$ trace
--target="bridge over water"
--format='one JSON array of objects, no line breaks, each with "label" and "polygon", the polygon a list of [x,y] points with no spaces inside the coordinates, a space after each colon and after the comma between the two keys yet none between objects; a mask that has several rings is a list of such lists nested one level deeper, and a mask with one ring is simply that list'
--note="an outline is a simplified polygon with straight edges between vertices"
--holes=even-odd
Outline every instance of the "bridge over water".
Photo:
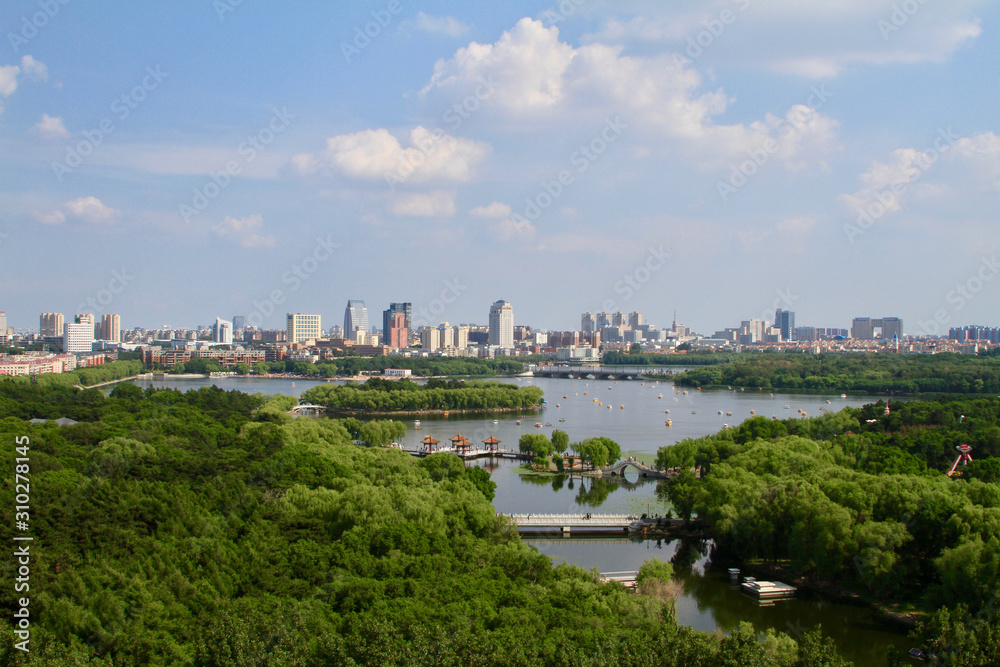
[{"label": "bridge over water", "polygon": [[623,476],[628,468],[634,469],[642,477],[665,479],[671,479],[679,473],[671,472],[665,472],[634,459],[626,459],[604,468],[599,471],[602,475],[619,476]]},{"label": "bridge over water", "polygon": [[598,514],[587,513],[583,514],[509,514],[500,516],[508,516],[515,524],[520,532],[529,532],[525,529],[544,529],[559,530],[565,533],[570,533],[573,529],[591,531],[614,532],[626,532],[633,528],[638,529],[642,522],[638,515],[624,514]]},{"label": "bridge over water", "polygon": [[326,406],[320,405],[300,403],[287,412],[294,415],[305,414],[314,414],[325,413],[327,409]]},{"label": "bridge over water", "polygon": [[534,366],[530,368],[535,377],[542,377],[576,379],[617,380],[643,380],[651,378],[669,378],[672,373],[669,369],[654,367],[643,368],[639,367],[594,366],[578,365],[568,365],[566,366]]}]

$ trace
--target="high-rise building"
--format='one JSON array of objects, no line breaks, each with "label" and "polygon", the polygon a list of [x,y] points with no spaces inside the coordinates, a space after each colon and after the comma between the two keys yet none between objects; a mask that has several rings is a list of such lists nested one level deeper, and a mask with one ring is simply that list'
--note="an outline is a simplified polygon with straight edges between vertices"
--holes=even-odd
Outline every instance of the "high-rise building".
[{"label": "high-rise building", "polygon": [[628,316],[628,325],[634,329],[641,327],[643,324],[643,315],[638,312],[631,312]]},{"label": "high-rise building", "polygon": [[246,325],[245,323],[246,321],[245,316],[239,315],[234,315],[232,321],[234,331],[244,329]]},{"label": "high-rise building", "polygon": [[901,340],[903,335],[903,320],[897,317],[885,317],[878,319],[867,317],[860,317],[852,320],[851,337],[860,340],[874,340],[877,334],[880,339],[892,340],[894,336]]},{"label": "high-rise building", "polygon": [[64,317],[62,313],[43,313],[40,317],[40,326],[39,330],[41,336],[62,336],[64,333]]},{"label": "high-rise building", "polygon": [[409,341],[409,332],[408,321],[405,312],[399,311],[393,313],[383,333],[383,343],[394,348],[404,348],[408,347]]},{"label": "high-rise building", "polygon": [[512,348],[514,344],[514,323],[512,305],[504,300],[498,300],[491,306],[489,317],[489,344],[505,348]]},{"label": "high-rise building", "polygon": [[8,338],[7,325],[7,320],[6,316],[5,311],[0,311],[0,340],[6,342]]},{"label": "high-rise building", "polygon": [[344,336],[347,338],[354,338],[355,331],[359,329],[367,333],[369,332],[369,325],[368,312],[365,304],[363,300],[349,300],[345,310],[344,323]]},{"label": "high-rise building", "polygon": [[121,342],[121,323],[119,314],[110,313],[102,316],[102,320],[100,326],[100,334],[99,339],[114,342]]},{"label": "high-rise building", "polygon": [[611,326],[619,327],[622,326],[627,326],[628,322],[626,315],[619,311],[611,314]]},{"label": "high-rise building", "polygon": [[63,346],[63,351],[70,354],[75,353],[91,352],[93,347],[94,335],[94,330],[92,322],[85,321],[83,322],[65,323],[64,327]]},{"label": "high-rise building", "polygon": [[441,345],[440,340],[440,332],[437,327],[425,326],[420,329],[421,346],[424,350],[431,351],[439,349]]},{"label": "high-rise building", "polygon": [[596,317],[596,330],[599,330],[605,327],[611,326],[611,317],[608,313],[604,312],[599,312]]},{"label": "high-rise building", "polygon": [[443,322],[438,326],[440,346],[443,348],[452,348],[456,347],[455,340],[457,327],[453,327],[447,322]]},{"label": "high-rise building", "polygon": [[774,326],[780,330],[780,337],[781,341],[791,341],[795,339],[795,316],[794,312],[789,311],[778,308],[775,314],[775,322]]},{"label": "high-rise building", "polygon": [[91,326],[91,336],[92,340],[96,336],[97,332],[95,324],[96,324],[94,315],[90,313],[77,313],[74,317],[74,323],[81,324],[89,323]]},{"label": "high-rise building", "polygon": [[594,315],[590,312],[582,313],[581,320],[581,331],[586,332],[594,332],[596,329],[596,320]]},{"label": "high-rise building", "polygon": [[409,330],[412,320],[412,304],[408,302],[402,303],[390,303],[389,308],[383,312],[382,323],[382,328],[385,340],[388,341],[388,334],[394,313],[403,313],[405,317],[405,325]]},{"label": "high-rise building", "polygon": [[286,333],[288,342],[293,343],[303,342],[309,340],[314,340],[322,337],[321,315],[316,314],[288,313],[286,319]]},{"label": "high-rise building", "polygon": [[220,344],[233,344],[233,332],[234,328],[232,322],[217,318],[213,327],[213,342]]}]

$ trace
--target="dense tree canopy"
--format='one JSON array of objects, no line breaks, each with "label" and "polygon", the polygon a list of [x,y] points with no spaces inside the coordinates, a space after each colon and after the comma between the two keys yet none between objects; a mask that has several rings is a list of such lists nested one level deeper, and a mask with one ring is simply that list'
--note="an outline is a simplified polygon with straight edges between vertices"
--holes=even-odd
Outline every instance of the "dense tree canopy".
[{"label": "dense tree canopy", "polygon": [[[677,626],[669,597],[630,593],[617,584],[601,584],[592,572],[552,562],[524,544],[487,501],[493,490],[486,471],[465,469],[458,457],[437,454],[418,462],[400,450],[357,446],[340,420],[294,419],[282,413],[289,401],[206,388],[195,391],[116,389],[114,394],[0,381],[0,431],[7,470],[13,470],[15,437],[29,437],[32,552],[30,565],[31,653],[16,651],[11,618],[18,606],[12,585],[0,592],[0,663],[6,665],[67,666],[227,665],[683,665],[687,667],[752,664],[781,666],[829,664],[808,658],[809,644],[769,633],[761,642],[748,627],[725,638]],[[78,425],[29,424],[26,419],[57,414],[81,421]],[[4,581],[14,581],[15,558],[0,559]],[[13,483],[5,477],[3,507],[13,507]],[[667,575],[663,567],[646,568],[651,582]],[[12,521],[4,521],[2,538],[10,544]]]},{"label": "dense tree canopy", "polygon": [[876,393],[935,393],[1000,394],[1000,359],[995,356],[962,355],[949,353],[932,355],[877,353],[807,355],[803,354],[765,354],[749,353],[734,356],[730,363],[692,369],[677,376],[677,383],[689,386],[733,386],[794,389],[824,392],[862,391]]},{"label": "dense tree canopy", "polygon": [[456,410],[527,409],[538,405],[542,397],[542,390],[533,386],[520,387],[515,385],[492,382],[457,382],[429,381],[425,386],[408,380],[385,380],[373,378],[360,385],[323,385],[311,388],[302,394],[302,399],[334,409],[380,412],[434,410]]}]

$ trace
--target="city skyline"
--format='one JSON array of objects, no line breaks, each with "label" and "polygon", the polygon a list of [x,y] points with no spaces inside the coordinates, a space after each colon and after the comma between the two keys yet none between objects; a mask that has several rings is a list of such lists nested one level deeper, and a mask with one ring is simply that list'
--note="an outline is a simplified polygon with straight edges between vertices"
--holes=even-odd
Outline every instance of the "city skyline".
[{"label": "city skyline", "polygon": [[907,333],[945,333],[954,326],[998,324],[995,228],[1000,122],[997,118],[1000,6],[979,0],[916,4],[909,14],[897,2],[839,3],[718,0],[695,3],[603,2],[598,0],[461,6],[443,2],[309,6],[310,21],[282,6],[228,2],[191,6],[63,5],[39,27],[32,24],[38,2],[17,0],[0,7],[0,253],[3,308],[15,329],[35,329],[42,312],[122,314],[125,326],[197,326],[238,313],[280,330],[288,312],[318,313],[337,323],[345,300],[363,294],[375,319],[386,305],[406,299],[416,321],[484,322],[484,306],[502,294],[518,307],[518,321],[549,330],[572,329],[583,312],[643,312],[648,321],[667,328],[676,308],[689,327],[705,334],[779,309],[795,312],[798,324],[845,328],[860,314],[892,313],[907,322]]}]

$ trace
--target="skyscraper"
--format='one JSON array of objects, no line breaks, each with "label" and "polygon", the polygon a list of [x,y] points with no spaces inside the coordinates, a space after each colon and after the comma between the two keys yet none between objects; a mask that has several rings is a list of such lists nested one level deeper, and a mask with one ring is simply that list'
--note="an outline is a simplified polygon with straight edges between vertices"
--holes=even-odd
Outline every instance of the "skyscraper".
[{"label": "skyscraper", "polygon": [[0,311],[0,340],[6,342],[7,338],[7,320],[6,316],[5,311]]},{"label": "skyscraper", "polygon": [[347,338],[354,338],[355,332],[359,329],[363,331],[367,334],[369,331],[369,321],[367,308],[363,300],[349,300],[345,311],[344,322],[344,336]]},{"label": "skyscraper", "polygon": [[795,316],[794,312],[789,311],[778,308],[775,314],[775,322],[774,326],[780,329],[780,337],[782,341],[790,341],[794,340],[795,324]]},{"label": "skyscraper", "polygon": [[394,348],[406,348],[409,344],[409,329],[405,312],[398,311],[391,313],[391,319],[388,323],[388,327],[383,331],[383,344],[388,345]]},{"label": "skyscraper", "polygon": [[115,342],[121,342],[121,328],[120,317],[118,314],[110,313],[102,316],[100,328],[100,339]]},{"label": "skyscraper", "polygon": [[239,315],[234,315],[232,321],[234,330],[240,330],[245,328],[245,316]]},{"label": "skyscraper", "polygon": [[599,330],[605,327],[611,326],[611,316],[606,312],[599,312],[596,317],[596,329]]},{"label": "skyscraper", "polygon": [[512,305],[504,300],[498,300],[491,306],[489,317],[489,344],[505,348],[512,348],[514,344],[514,325]]},{"label": "skyscraper", "polygon": [[303,342],[307,340],[321,338],[322,336],[321,316],[317,314],[288,313],[286,319],[286,336],[289,343],[296,343]]},{"label": "skyscraper", "polygon": [[590,312],[582,313],[581,320],[581,331],[586,332],[594,332],[596,329],[596,320],[594,315]]},{"label": "skyscraper", "polygon": [[634,329],[640,328],[643,324],[643,315],[639,312],[635,311],[628,314],[628,325]]},{"label": "skyscraper", "polygon": [[64,332],[64,317],[62,313],[43,313],[40,317],[40,336],[62,336]]},{"label": "skyscraper", "polygon": [[217,318],[213,327],[213,342],[221,344],[233,344],[233,323],[229,321],[221,320],[221,318]]},{"label": "skyscraper", "polygon": [[388,342],[389,334],[389,330],[395,313],[403,313],[405,317],[405,326],[409,329],[411,325],[412,309],[412,304],[408,302],[402,303],[391,303],[388,309],[383,311],[382,324],[384,339]]}]

